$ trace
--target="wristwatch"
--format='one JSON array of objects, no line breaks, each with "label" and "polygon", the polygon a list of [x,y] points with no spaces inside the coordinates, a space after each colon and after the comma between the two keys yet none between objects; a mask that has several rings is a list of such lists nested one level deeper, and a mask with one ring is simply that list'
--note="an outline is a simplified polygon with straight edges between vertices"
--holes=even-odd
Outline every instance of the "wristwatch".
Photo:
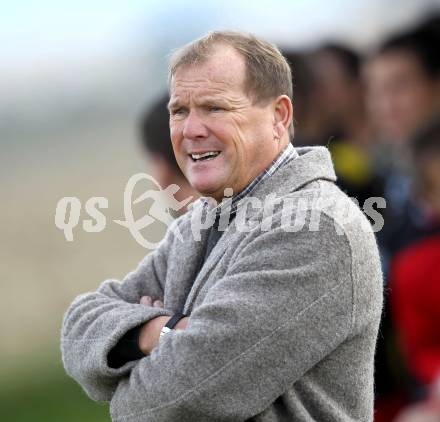
[{"label": "wristwatch", "polygon": [[161,330],[160,335],[160,337],[167,333],[171,331],[182,318],[186,317],[186,315],[182,313],[178,312],[174,314],[164,326]]}]

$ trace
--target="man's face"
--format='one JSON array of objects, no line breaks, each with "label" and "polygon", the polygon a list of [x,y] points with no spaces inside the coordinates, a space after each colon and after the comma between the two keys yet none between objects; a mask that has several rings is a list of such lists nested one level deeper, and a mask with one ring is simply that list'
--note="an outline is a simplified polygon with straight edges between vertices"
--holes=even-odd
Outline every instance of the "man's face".
[{"label": "man's face", "polygon": [[231,47],[218,45],[209,59],[197,65],[179,67],[171,80],[170,117],[170,129],[172,143],[177,162],[191,185],[203,195],[211,196],[218,200],[222,198],[225,188],[232,188],[234,195],[240,191],[268,165],[276,155],[279,147],[274,139],[274,107],[271,101],[264,105],[255,105],[244,91],[245,71],[245,62],[242,56]]},{"label": "man's face", "polygon": [[367,86],[367,104],[372,121],[382,136],[394,141],[406,142],[415,129],[432,113],[435,99],[438,94],[437,87],[424,72],[416,57],[409,52],[397,51],[384,54],[373,59],[367,64],[365,73]]}]

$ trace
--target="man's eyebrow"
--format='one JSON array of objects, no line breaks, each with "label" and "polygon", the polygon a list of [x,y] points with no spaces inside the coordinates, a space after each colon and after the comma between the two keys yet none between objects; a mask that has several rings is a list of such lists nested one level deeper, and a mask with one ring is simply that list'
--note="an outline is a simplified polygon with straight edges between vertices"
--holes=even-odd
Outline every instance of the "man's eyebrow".
[{"label": "man's eyebrow", "polygon": [[[218,104],[227,105],[230,103],[226,99],[213,96],[204,96],[202,97],[196,101],[197,104],[202,106],[208,104]],[[175,108],[180,106],[180,102],[178,98],[174,100],[170,100],[167,105],[167,109],[170,111]]]}]

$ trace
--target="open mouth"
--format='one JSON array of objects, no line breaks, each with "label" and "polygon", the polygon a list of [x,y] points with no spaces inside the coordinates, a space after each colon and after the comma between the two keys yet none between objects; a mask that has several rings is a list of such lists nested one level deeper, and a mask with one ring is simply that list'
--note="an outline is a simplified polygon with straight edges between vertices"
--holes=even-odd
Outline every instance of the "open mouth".
[{"label": "open mouth", "polygon": [[194,154],[189,154],[189,155],[194,162],[205,161],[211,160],[217,157],[220,153],[220,151],[209,151],[202,153],[198,154],[192,153]]}]

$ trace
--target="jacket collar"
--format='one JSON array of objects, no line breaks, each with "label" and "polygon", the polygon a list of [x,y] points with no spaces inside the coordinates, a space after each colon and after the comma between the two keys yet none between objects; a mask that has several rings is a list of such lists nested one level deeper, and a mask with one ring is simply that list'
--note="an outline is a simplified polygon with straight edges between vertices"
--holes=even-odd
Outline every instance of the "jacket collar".
[{"label": "jacket collar", "polygon": [[[337,181],[329,151],[324,147],[302,147],[296,149],[298,156],[279,169],[272,175],[264,180],[253,190],[251,195],[263,201],[267,195],[274,193],[280,197],[297,190],[311,182],[322,179],[332,181]],[[229,243],[229,236],[236,232],[235,224],[231,223],[216,245],[201,268],[195,279],[192,291],[188,298],[185,309],[186,311],[193,306],[197,290],[203,283],[224,254]],[[207,239],[207,232],[202,234],[201,240],[196,247],[198,259],[203,255]]]},{"label": "jacket collar", "polygon": [[263,201],[269,193],[274,193],[280,196],[284,196],[288,193],[293,192],[297,190],[311,182],[322,179],[335,182],[337,178],[334,169],[330,153],[326,147],[318,146],[312,147],[300,147],[296,148],[298,156],[279,169],[270,177],[266,179],[253,190],[252,195]]}]

